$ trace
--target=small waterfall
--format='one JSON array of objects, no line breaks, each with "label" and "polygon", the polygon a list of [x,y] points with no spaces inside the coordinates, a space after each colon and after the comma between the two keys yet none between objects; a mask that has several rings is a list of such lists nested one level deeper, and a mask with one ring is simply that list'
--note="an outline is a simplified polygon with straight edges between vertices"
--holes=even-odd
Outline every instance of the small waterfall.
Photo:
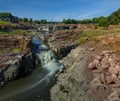
[{"label": "small waterfall", "polygon": [[52,50],[49,49],[46,45],[42,44],[42,40],[40,38],[34,37],[33,37],[32,41],[33,49],[32,49],[34,54],[36,54],[38,60],[40,60],[41,64],[42,67],[45,68],[50,71],[54,72],[58,70],[61,70],[63,68],[63,64],[58,62],[56,59],[54,54]]},{"label": "small waterfall", "polygon": [[48,51],[42,51],[38,53],[37,54],[38,59],[40,59],[41,63],[42,67],[43,66],[47,64],[51,61],[56,61],[54,53],[50,50]]}]

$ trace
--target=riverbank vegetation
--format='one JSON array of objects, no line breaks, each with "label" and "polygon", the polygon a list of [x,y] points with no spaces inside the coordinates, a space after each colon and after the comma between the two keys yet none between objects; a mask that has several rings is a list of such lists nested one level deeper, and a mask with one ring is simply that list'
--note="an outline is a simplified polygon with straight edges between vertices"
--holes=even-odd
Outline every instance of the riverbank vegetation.
[{"label": "riverbank vegetation", "polygon": [[108,27],[110,25],[118,25],[120,22],[120,9],[118,9],[118,10],[112,13],[108,16],[106,17],[102,16],[93,18],[91,19],[78,20],[72,19],[64,19],[62,22],[66,24],[95,24],[101,27]]}]

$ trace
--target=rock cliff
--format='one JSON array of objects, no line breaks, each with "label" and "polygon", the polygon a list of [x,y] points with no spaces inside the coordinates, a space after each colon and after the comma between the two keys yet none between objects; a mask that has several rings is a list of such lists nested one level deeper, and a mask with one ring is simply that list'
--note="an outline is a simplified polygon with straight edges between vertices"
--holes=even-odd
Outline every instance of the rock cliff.
[{"label": "rock cliff", "polygon": [[56,84],[52,87],[51,92],[51,100],[54,101],[119,101],[120,99],[119,97],[120,93],[120,69],[120,58],[116,51],[111,50],[109,46],[105,46],[101,44],[91,44],[90,43],[83,45],[79,46],[75,49],[72,50],[64,59],[65,63],[64,64],[66,68],[65,69],[63,73],[59,73],[61,74],[57,77],[57,81]]},{"label": "rock cliff", "polygon": [[89,65],[87,64],[90,58],[88,56],[87,58],[85,53],[86,49],[79,47],[75,49],[71,51],[71,52],[68,56],[64,58],[65,62],[65,66],[66,68],[65,72],[59,75],[57,81],[56,85],[54,85],[54,86],[51,90],[51,100],[54,101],[93,101],[91,93],[89,90],[90,82],[92,80],[92,76],[90,71],[89,71],[87,66]]},{"label": "rock cliff", "polygon": [[50,35],[46,35],[45,34],[44,39],[47,40],[49,45],[51,49],[57,53],[60,57],[65,57],[70,51],[78,46],[78,41],[77,43],[78,36],[79,38],[81,34],[81,30],[60,30],[55,32],[53,32],[55,33]]}]

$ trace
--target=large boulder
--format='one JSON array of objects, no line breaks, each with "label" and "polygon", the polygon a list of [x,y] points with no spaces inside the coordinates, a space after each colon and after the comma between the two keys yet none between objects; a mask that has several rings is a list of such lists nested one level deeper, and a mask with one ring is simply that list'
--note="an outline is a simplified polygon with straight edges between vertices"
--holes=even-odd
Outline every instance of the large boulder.
[{"label": "large boulder", "polygon": [[9,81],[13,80],[17,77],[19,73],[20,61],[22,61],[22,54],[7,53],[3,53],[5,54],[0,54],[0,59],[1,57],[0,64],[0,86],[2,86]]}]

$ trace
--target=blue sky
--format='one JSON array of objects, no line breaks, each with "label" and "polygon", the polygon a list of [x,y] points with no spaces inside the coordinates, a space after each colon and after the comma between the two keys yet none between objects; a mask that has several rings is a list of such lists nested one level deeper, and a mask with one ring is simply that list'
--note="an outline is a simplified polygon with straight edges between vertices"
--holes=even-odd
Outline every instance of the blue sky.
[{"label": "blue sky", "polygon": [[36,19],[46,19],[50,21],[60,21],[65,18],[80,19],[84,19],[96,17],[101,16],[101,15],[106,16],[110,14],[112,12],[120,8],[120,0],[0,0],[0,12],[1,12],[5,11],[10,12],[14,15],[21,17],[26,17]]}]

